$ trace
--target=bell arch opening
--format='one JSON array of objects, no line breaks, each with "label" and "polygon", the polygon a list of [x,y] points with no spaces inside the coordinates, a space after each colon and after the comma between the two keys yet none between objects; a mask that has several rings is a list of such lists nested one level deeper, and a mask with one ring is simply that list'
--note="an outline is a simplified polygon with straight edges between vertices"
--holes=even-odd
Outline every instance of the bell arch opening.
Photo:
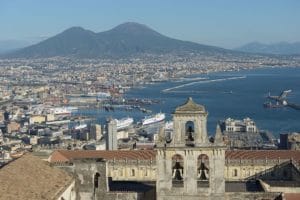
[{"label": "bell arch opening", "polygon": [[183,187],[184,169],[184,161],[182,156],[178,154],[174,154],[176,155],[172,156],[172,186],[175,187]]},{"label": "bell arch opening", "polygon": [[195,125],[193,121],[187,121],[185,124],[185,138],[186,146],[194,146],[195,134]]},{"label": "bell arch opening", "polygon": [[197,183],[198,187],[209,187],[209,180],[210,176],[209,171],[209,159],[208,155],[204,154],[202,154],[198,156],[197,163]]}]

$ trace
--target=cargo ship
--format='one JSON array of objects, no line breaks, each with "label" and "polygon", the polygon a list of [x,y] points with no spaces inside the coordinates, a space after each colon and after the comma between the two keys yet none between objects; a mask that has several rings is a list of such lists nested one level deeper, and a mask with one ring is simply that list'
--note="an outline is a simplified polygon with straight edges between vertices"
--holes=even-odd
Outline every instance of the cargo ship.
[{"label": "cargo ship", "polygon": [[142,124],[143,126],[152,124],[160,122],[164,120],[165,118],[165,114],[163,113],[157,113],[157,114],[149,116],[147,116],[142,120]]},{"label": "cargo ship", "polygon": [[126,117],[128,118],[123,118],[119,120],[115,120],[117,121],[117,130],[120,130],[128,127],[133,124],[134,121],[133,118],[132,118]]}]

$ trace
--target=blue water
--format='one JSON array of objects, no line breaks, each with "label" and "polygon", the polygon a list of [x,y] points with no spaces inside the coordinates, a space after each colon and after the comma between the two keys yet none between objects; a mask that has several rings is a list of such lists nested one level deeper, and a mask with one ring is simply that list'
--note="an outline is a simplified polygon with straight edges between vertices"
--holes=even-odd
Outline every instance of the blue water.
[{"label": "blue water", "polygon": [[[300,131],[300,110],[295,110],[288,107],[273,109],[267,109],[263,107],[263,103],[267,101],[266,97],[269,92],[273,95],[279,95],[283,90],[290,89],[293,91],[287,97],[289,102],[300,104],[300,68],[288,67],[290,68],[266,68],[254,70],[246,70],[235,72],[221,72],[204,75],[196,75],[192,77],[204,77],[207,80],[194,80],[178,82],[166,82],[148,85],[143,88],[135,88],[127,92],[126,97],[133,98],[153,98],[161,100],[161,104],[155,104],[147,107],[154,112],[165,112],[168,120],[172,118],[171,114],[177,106],[183,104],[187,97],[192,97],[194,101],[205,106],[209,113],[208,118],[208,130],[210,134],[214,133],[217,122],[227,118],[242,119],[248,117],[252,118],[256,123],[259,129],[272,131],[276,137],[282,132]],[[96,115],[99,121],[103,121],[106,117],[110,116],[118,118],[129,116],[133,117],[137,120],[141,120],[145,114],[137,111],[132,112],[120,111],[110,112],[90,110],[82,111],[81,114]],[[192,84],[165,92],[163,90],[192,82]],[[211,83],[210,80],[220,80]],[[239,79],[231,79],[237,77]]]}]

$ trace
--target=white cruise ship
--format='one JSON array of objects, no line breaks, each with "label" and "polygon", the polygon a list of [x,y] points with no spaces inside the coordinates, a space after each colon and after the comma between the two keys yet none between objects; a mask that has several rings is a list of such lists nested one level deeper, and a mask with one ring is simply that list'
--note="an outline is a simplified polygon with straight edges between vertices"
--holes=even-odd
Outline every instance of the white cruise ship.
[{"label": "white cruise ship", "polygon": [[115,120],[117,121],[117,130],[123,129],[128,127],[133,124],[134,121],[133,118],[132,118],[126,117],[128,118],[123,118],[119,120]]},{"label": "white cruise ship", "polygon": [[147,125],[163,121],[165,118],[165,113],[157,113],[157,114],[149,116],[146,116],[142,121],[142,125]]},{"label": "white cruise ship", "polygon": [[51,114],[60,115],[66,115],[70,114],[74,111],[78,110],[78,108],[76,107],[57,107],[55,108],[51,108],[50,111]]}]

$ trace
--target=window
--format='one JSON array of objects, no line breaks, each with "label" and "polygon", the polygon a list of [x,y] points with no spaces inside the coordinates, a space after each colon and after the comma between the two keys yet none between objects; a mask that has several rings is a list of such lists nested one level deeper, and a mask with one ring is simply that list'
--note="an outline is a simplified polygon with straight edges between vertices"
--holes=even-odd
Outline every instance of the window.
[{"label": "window", "polygon": [[100,174],[97,172],[94,176],[94,188],[98,188],[99,186],[99,180]]},{"label": "window", "polygon": [[238,176],[238,171],[239,170],[235,169],[233,171],[233,176],[236,177]]},{"label": "window", "polygon": [[133,168],[131,171],[131,176],[135,176],[135,170]]}]

